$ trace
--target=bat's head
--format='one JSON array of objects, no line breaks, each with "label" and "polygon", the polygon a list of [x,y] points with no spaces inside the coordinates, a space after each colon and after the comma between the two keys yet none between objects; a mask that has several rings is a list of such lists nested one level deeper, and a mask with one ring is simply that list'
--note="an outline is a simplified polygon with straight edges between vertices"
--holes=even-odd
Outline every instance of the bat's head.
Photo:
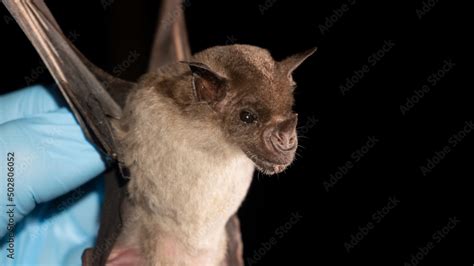
[{"label": "bat's head", "polygon": [[200,102],[207,102],[216,114],[225,133],[231,142],[238,145],[242,150],[255,164],[260,171],[266,174],[279,173],[292,163],[298,144],[296,129],[297,121],[297,115],[292,109],[294,102],[293,92],[295,88],[295,83],[292,78],[292,72],[309,56],[317,49],[312,49],[302,53],[291,56],[281,61],[275,61],[267,50],[249,45],[216,46],[195,55],[189,64],[193,77],[193,89],[196,100]]}]

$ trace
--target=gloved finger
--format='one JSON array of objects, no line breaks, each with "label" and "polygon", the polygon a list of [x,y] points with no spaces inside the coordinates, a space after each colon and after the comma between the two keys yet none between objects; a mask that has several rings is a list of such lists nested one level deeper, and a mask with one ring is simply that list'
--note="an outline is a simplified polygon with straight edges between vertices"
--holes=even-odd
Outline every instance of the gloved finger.
[{"label": "gloved finger", "polygon": [[[15,265],[80,265],[82,252],[86,249],[93,246],[96,238],[100,219],[100,209],[103,198],[104,183],[101,177],[92,180],[80,187],[52,201],[38,205],[27,217],[17,224],[15,232],[13,250],[9,251],[9,240],[7,237],[2,241],[0,241],[0,248],[2,255],[0,258],[0,265],[4,266]],[[14,254],[14,259],[7,258],[6,254]]]},{"label": "gloved finger", "polygon": [[46,87],[41,85],[35,85],[0,96],[0,124],[10,121],[31,116],[36,114],[48,112],[56,110],[64,105],[64,101],[58,90],[55,86]]},{"label": "gloved finger", "polygon": [[[13,157],[14,165],[14,201],[17,221],[30,212],[38,203],[45,202],[64,194],[85,183],[105,170],[106,165],[97,149],[87,141],[80,127],[73,116],[67,108],[61,108],[56,111],[42,114],[28,118],[14,120],[0,125],[0,162],[6,164],[8,157]],[[0,166],[0,191],[6,192],[8,186],[6,178],[8,169]],[[0,237],[5,233],[7,215],[1,215],[0,220]],[[4,208],[5,204],[1,204],[0,208]]]}]

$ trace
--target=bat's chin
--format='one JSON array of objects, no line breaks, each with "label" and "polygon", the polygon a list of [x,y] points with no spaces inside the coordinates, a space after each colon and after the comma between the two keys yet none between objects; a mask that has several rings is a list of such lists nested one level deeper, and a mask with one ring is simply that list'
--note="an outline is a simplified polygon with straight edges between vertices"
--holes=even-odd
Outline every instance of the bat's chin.
[{"label": "bat's chin", "polygon": [[278,164],[255,158],[257,159],[253,160],[257,169],[258,170],[263,173],[269,175],[271,175],[279,173],[283,171],[287,168],[289,164]]},{"label": "bat's chin", "polygon": [[249,158],[253,161],[257,170],[267,175],[271,175],[279,173],[283,171],[292,163],[293,159],[293,157],[289,158],[285,160],[278,160],[268,159],[263,156],[259,156],[254,153],[248,151],[246,152],[245,152]]}]

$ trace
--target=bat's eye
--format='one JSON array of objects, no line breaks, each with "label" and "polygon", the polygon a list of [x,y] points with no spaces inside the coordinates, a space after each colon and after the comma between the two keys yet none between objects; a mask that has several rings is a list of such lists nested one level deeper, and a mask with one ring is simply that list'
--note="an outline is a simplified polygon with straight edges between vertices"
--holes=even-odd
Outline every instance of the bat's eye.
[{"label": "bat's eye", "polygon": [[243,122],[248,124],[255,123],[257,119],[257,116],[253,113],[249,111],[245,110],[240,112],[240,118]]}]

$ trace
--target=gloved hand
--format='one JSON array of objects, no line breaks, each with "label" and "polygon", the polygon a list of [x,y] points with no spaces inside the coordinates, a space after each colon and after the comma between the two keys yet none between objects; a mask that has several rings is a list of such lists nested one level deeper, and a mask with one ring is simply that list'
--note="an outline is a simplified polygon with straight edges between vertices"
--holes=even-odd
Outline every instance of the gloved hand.
[{"label": "gloved hand", "polygon": [[[66,107],[56,88],[47,88],[40,86],[33,86],[0,97],[0,239],[0,265],[81,265],[80,256],[84,248],[92,246],[98,229],[100,206],[103,185],[100,179],[92,179],[105,170],[106,166],[99,152],[88,142],[71,112]],[[11,235],[7,230],[8,223],[13,221],[16,226],[13,245],[13,259],[7,257],[7,248],[11,247]],[[14,208],[13,220],[9,219],[10,208]],[[13,174],[13,183],[8,184],[7,178]],[[8,161],[13,162],[13,172],[7,165]],[[14,195],[6,192],[11,192],[14,187]],[[15,203],[14,207],[6,206]]]}]

